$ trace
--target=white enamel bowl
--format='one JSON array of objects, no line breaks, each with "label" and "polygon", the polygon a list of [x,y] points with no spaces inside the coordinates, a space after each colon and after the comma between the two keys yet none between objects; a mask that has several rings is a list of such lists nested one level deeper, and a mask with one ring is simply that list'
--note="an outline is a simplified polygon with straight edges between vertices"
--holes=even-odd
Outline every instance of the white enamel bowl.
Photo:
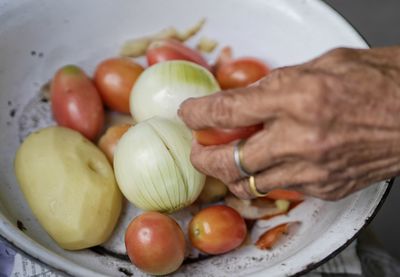
[{"label": "white enamel bowl", "polygon": [[[64,251],[57,246],[41,227],[32,214],[17,184],[13,171],[13,161],[16,150],[22,139],[31,131],[52,124],[49,104],[41,100],[39,91],[42,84],[49,80],[56,69],[65,64],[78,64],[90,73],[98,62],[105,58],[116,55],[120,46],[125,40],[152,33],[168,26],[183,28],[190,26],[202,17],[207,17],[207,22],[201,33],[206,36],[217,39],[221,45],[229,45],[233,47],[236,56],[250,55],[262,58],[273,67],[277,67],[306,61],[334,47],[343,46],[367,48],[367,45],[345,20],[322,2],[314,0],[114,0],[53,1],[49,0],[0,0],[0,232],[1,236],[27,254],[55,269],[76,276],[123,276],[130,273],[140,277],[140,272],[127,261],[122,239],[125,226],[138,210],[128,204],[112,239],[100,248],[76,252]],[[309,199],[290,214],[289,219],[299,220],[303,223],[297,233],[292,236],[272,251],[259,251],[252,244],[225,255],[188,262],[177,272],[176,276],[284,276],[298,274],[311,268],[335,253],[352,239],[374,214],[388,190],[389,182],[382,182],[336,203],[331,203]],[[253,242],[261,230],[288,218],[277,218],[272,221],[256,226],[252,234]],[[175,215],[184,226],[188,221],[184,211]],[[17,222],[22,223],[27,230],[19,231]],[[216,54],[209,56],[211,61]]]}]

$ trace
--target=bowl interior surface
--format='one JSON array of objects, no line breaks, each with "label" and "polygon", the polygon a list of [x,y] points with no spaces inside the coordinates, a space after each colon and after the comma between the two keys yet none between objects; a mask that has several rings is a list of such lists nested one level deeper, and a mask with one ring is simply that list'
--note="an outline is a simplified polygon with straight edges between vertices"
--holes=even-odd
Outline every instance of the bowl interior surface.
[{"label": "bowl interior surface", "polygon": [[[23,0],[15,1],[0,0],[0,130],[0,234],[28,254],[57,269],[78,276],[124,276],[125,272],[142,275],[126,258],[122,233],[132,217],[141,212],[127,203],[114,236],[103,245],[101,253],[95,249],[73,252],[60,249],[38,223],[28,206],[16,182],[13,166],[15,152],[24,137],[34,130],[53,124],[49,103],[44,100],[40,92],[40,87],[49,80],[58,68],[66,64],[78,64],[90,74],[101,60],[118,54],[119,47],[127,40],[156,32],[169,26],[185,29],[204,17],[208,20],[200,34],[189,42],[192,46],[202,35],[219,40],[219,46],[232,45],[235,57],[252,56],[261,58],[274,68],[304,62],[338,46],[365,48],[367,44],[362,39],[344,20],[322,2],[314,0],[197,0],[119,0],[115,1],[101,0],[65,1],[38,0],[34,1]],[[379,204],[388,186],[387,182],[381,182],[338,202],[326,202],[314,199],[308,199],[286,217],[281,217],[257,224],[250,235],[253,243],[265,228],[290,220],[300,220],[302,224],[296,233],[272,251],[260,251],[250,244],[223,256],[190,260],[175,274],[195,276],[224,276],[241,275],[278,276],[294,274],[303,270],[310,264],[319,262],[343,245],[360,230]],[[173,214],[183,227],[188,224],[188,211]],[[213,62],[218,51],[207,57]],[[16,227],[22,223],[27,230],[21,231]]]}]

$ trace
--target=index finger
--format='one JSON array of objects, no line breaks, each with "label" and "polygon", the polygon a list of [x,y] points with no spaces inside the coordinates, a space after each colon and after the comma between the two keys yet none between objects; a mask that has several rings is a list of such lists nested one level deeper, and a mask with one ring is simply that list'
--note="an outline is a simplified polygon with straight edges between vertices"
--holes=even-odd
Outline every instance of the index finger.
[{"label": "index finger", "polygon": [[[222,91],[209,96],[188,99],[182,103],[178,112],[180,117],[189,128],[196,130],[212,127],[221,128],[229,128],[244,127],[254,125],[263,122],[268,119],[275,116],[285,100],[277,91],[276,85],[270,85],[269,82],[279,82],[277,79],[276,81],[264,79],[260,84],[244,88]],[[275,80],[275,77],[269,77]]]}]

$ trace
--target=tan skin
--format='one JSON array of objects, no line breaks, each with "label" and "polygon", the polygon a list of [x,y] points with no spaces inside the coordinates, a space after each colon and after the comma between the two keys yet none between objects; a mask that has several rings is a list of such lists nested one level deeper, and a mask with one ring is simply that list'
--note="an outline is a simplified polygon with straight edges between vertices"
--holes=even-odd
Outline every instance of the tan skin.
[{"label": "tan skin", "polygon": [[[400,47],[391,47],[365,50],[353,49],[335,49],[309,62],[299,65],[274,70],[257,85],[248,88],[224,91],[210,96],[184,101],[178,113],[189,128],[196,130],[208,127],[231,128],[263,123],[264,129],[247,140],[243,147],[244,154],[243,164],[248,171],[254,174],[258,191],[267,192],[276,188],[293,189],[309,195],[328,200],[338,200],[375,182],[398,175],[400,171]],[[196,168],[206,174],[218,178],[227,184],[230,190],[239,197],[246,199],[254,197],[249,190],[247,178],[241,178],[233,159],[234,142],[228,145],[205,147],[193,142],[191,160]]]}]

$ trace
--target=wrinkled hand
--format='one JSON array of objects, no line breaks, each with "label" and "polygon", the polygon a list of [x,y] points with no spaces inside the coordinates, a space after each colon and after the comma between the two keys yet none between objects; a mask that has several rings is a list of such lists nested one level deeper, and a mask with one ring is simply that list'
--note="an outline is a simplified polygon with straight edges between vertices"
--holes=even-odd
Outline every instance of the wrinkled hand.
[{"label": "wrinkled hand", "polygon": [[[188,127],[195,130],[208,127],[231,128],[263,123],[264,129],[247,140],[243,149],[243,163],[246,169],[254,174],[258,190],[263,193],[276,188],[293,189],[309,195],[329,200],[340,199],[374,182],[394,176],[400,172],[400,46],[369,50],[335,49],[307,63],[296,66],[277,69],[273,71],[257,85],[249,88],[224,91],[210,96],[185,101],[181,106],[179,114]],[[195,167],[204,173],[215,177],[225,182],[233,193],[242,198],[249,198],[253,197],[249,190],[247,178],[241,179],[233,159],[234,142],[228,145],[205,147],[193,142],[191,159]]]}]

